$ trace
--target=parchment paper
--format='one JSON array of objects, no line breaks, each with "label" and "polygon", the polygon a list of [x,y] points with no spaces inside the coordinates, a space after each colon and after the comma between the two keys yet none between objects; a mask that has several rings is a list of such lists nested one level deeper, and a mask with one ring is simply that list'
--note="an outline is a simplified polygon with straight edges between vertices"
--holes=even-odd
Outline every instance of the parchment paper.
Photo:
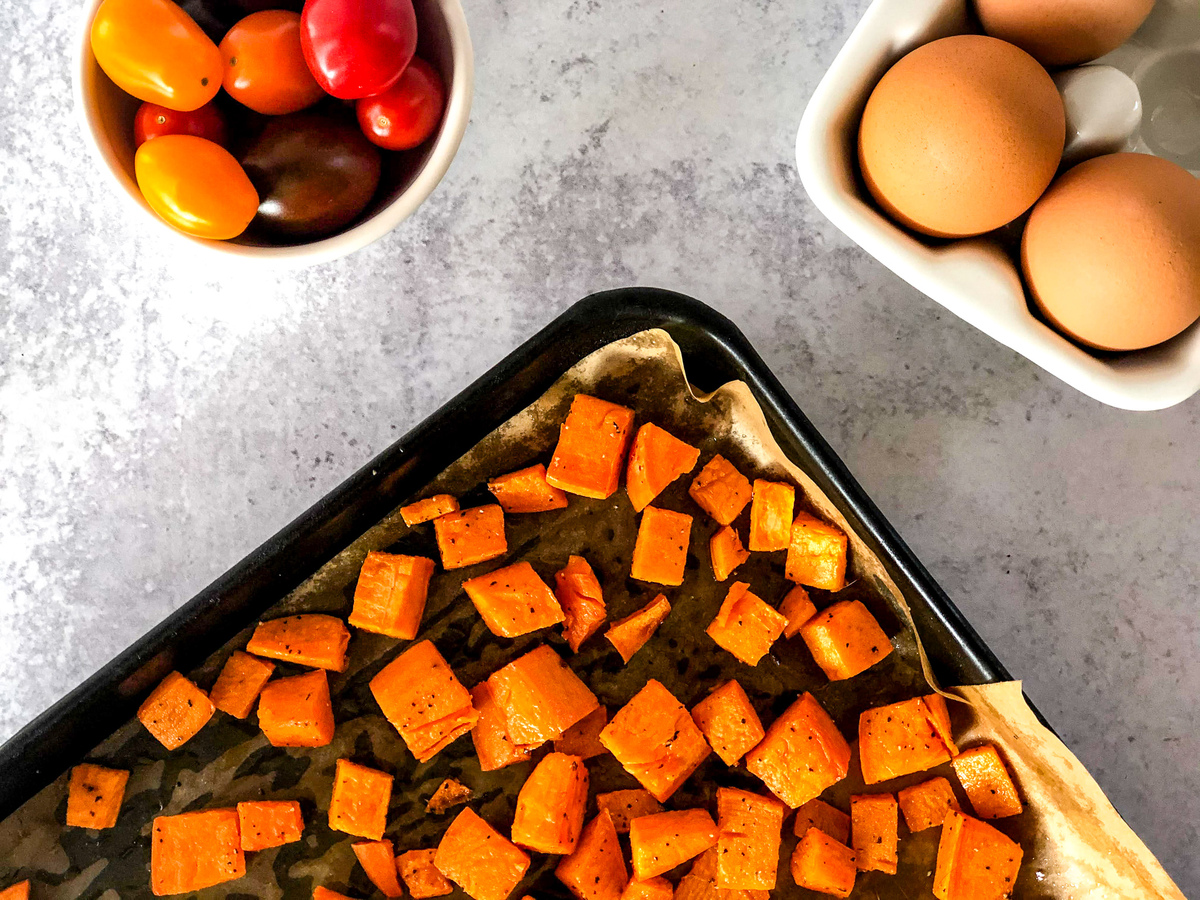
[{"label": "parchment paper", "polygon": [[[837,523],[851,535],[850,582],[836,599],[859,598],[876,614],[898,650],[868,672],[846,682],[828,683],[799,639],[780,641],[756,668],[741,664],[703,634],[732,580],[748,581],[756,593],[774,604],[787,592],[783,553],[755,554],[724,584],[713,583],[706,550],[714,526],[685,493],[691,478],[681,478],[654,502],[695,516],[684,585],[664,589],[674,609],[653,640],[626,665],[600,635],[572,655],[555,628],[510,641],[491,636],[461,589],[462,580],[516,560],[527,559],[548,582],[571,553],[585,555],[601,580],[612,620],[646,604],[660,589],[627,578],[637,522],[623,489],[605,502],[572,497],[567,510],[506,517],[507,558],[434,576],[421,637],[433,640],[468,688],[541,641],[550,641],[613,713],[653,676],[690,708],[719,683],[736,676],[767,724],[803,690],[812,691],[849,739],[855,738],[860,711],[932,689],[906,604],[882,567],[806,473],[783,456],[747,386],[734,382],[704,396],[689,388],[677,348],[665,332],[651,330],[609,345],[578,363],[539,400],[491,434],[415,496],[448,491],[465,507],[491,501],[485,479],[548,458],[572,395],[582,390],[634,407],[640,422],[653,421],[702,449],[700,465],[719,451],[748,475],[792,479],[802,490],[797,504]],[[346,756],[396,775],[387,833],[400,851],[433,846],[458,809],[427,815],[424,805],[442,779],[455,776],[473,789],[472,808],[507,833],[516,795],[534,762],[480,773],[469,736],[462,738],[424,765],[416,764],[375,704],[366,685],[403,647],[403,642],[356,631],[347,672],[330,678],[338,726],[333,744],[321,749],[270,748],[254,723],[219,714],[182,749],[169,754],[133,720],[89,754],[89,760],[133,770],[117,827],[101,832],[65,828],[66,773],[0,825],[0,886],[25,877],[34,878],[33,900],[148,897],[149,836],[152,817],[264,798],[301,800],[307,825],[302,842],[248,855],[246,877],[199,893],[203,898],[307,899],[318,883],[363,898],[374,892],[350,850],[356,838],[328,829],[326,817],[335,760]],[[994,823],[1022,843],[1025,853],[1016,898],[1183,898],[1180,892],[1071,753],[1036,720],[1014,684],[949,689],[955,732],[965,747],[986,739],[1002,748],[1028,804],[1024,815]],[[359,566],[372,548],[438,557],[430,524],[409,529],[393,512],[266,613],[267,618],[303,611],[348,615]],[[938,829],[911,835],[901,826],[900,870],[895,877],[876,872],[860,874],[853,897],[930,897]],[[672,798],[668,807],[710,806],[719,784],[764,790],[744,769],[729,770],[713,755]],[[536,855],[528,877],[512,896],[567,896],[552,872],[558,858]],[[609,756],[589,760],[592,793],[638,786]],[[822,897],[795,887],[786,866],[794,843],[787,824],[775,897],[794,900]],[[203,687],[209,687],[230,651],[245,644],[249,628],[191,675]],[[851,776],[828,793],[845,810],[849,794],[863,790],[852,761]],[[930,776],[924,773],[868,789],[892,791]],[[812,590],[819,609],[834,597]],[[736,523],[744,536],[748,509]],[[956,783],[948,765],[938,772]]]}]

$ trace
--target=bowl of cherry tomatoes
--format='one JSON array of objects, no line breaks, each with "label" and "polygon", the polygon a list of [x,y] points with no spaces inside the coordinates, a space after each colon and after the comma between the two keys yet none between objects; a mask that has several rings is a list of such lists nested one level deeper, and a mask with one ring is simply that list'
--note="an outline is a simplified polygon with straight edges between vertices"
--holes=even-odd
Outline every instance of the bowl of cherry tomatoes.
[{"label": "bowl of cherry tomatoes", "polygon": [[145,216],[197,247],[231,256],[305,265],[337,258],[377,240],[417,209],[446,173],[466,129],[473,88],[473,55],[461,0],[87,0],[74,88],[86,139],[119,188]]}]

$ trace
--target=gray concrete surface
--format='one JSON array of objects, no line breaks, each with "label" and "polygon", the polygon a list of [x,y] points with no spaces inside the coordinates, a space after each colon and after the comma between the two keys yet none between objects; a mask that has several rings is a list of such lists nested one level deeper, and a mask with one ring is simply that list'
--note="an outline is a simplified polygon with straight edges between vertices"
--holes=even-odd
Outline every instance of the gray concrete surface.
[{"label": "gray concrete surface", "polygon": [[7,737],[576,299],[598,289],[637,283],[672,287],[707,301],[737,321],[817,425],[1188,894],[1200,896],[1200,696],[1197,401],[1155,415],[1117,412],[1076,394],[907,287],[831,228],[806,199],[793,166],[793,136],[806,99],[866,3],[836,1],[650,4],[628,0],[468,0],[480,75],[471,126],[450,175],[420,213],[381,242],[343,261],[296,274],[245,274],[198,266],[125,211],[95,172],[71,117],[69,79],[78,3],[0,0],[0,544],[0,738]]}]

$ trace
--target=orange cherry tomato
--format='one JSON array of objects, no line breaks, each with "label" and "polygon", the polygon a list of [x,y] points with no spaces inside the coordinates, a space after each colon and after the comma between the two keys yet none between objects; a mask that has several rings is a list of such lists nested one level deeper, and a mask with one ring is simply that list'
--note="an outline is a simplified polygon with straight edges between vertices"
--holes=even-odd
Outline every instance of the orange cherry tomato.
[{"label": "orange cherry tomato", "polygon": [[214,239],[229,239],[243,232],[257,213],[259,197],[248,177],[238,162],[228,151],[211,141],[191,135],[174,134],[158,137],[141,145],[135,154],[135,175],[143,196],[158,215],[177,229],[193,236]]},{"label": "orange cherry tomato", "polygon": [[445,93],[441,79],[431,65],[414,56],[397,82],[379,94],[356,101],[356,113],[361,128],[367,138],[380,147],[391,150],[403,150],[417,147],[431,136],[441,119],[445,102]]},{"label": "orange cherry tomato", "polygon": [[142,101],[158,104],[177,111],[192,111],[212,100],[221,86],[222,74],[221,55],[216,46],[186,13],[170,0],[104,0],[98,9],[91,26],[91,48],[100,67],[118,87]]},{"label": "orange cherry tomato", "polygon": [[325,95],[311,73],[303,57],[300,38],[300,13],[284,10],[266,10],[246,16],[229,30],[219,47],[224,66],[223,83],[226,90],[233,98],[256,112],[271,115],[281,115],[299,111],[315,103]]}]

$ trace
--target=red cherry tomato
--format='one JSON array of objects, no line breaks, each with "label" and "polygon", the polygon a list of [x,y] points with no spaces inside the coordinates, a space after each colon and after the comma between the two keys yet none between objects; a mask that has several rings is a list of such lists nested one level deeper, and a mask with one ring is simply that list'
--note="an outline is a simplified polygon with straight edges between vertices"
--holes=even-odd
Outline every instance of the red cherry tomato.
[{"label": "red cherry tomato", "polygon": [[411,0],[307,0],[302,13],[301,26],[301,42],[305,60],[314,77],[325,91],[340,99],[356,99],[383,92],[400,77],[415,52],[417,40],[417,21]]},{"label": "red cherry tomato", "polygon": [[356,111],[359,124],[367,138],[380,147],[391,150],[402,150],[414,148],[426,141],[435,130],[441,118],[445,102],[445,94],[441,79],[433,67],[415,56],[397,82],[381,94],[361,99],[356,102]]},{"label": "red cherry tomato", "polygon": [[227,140],[227,131],[224,117],[212,101],[195,110],[188,112],[175,111],[152,103],[143,103],[136,112],[134,126],[135,146],[139,147],[148,140],[170,134],[186,134],[204,138],[225,147]]},{"label": "red cherry tomato", "polygon": [[320,100],[325,94],[310,72],[303,57],[300,40],[300,14],[287,10],[266,10],[244,17],[225,35],[219,47],[225,65],[223,87],[233,98],[256,112],[269,115],[281,115],[299,111]]}]

